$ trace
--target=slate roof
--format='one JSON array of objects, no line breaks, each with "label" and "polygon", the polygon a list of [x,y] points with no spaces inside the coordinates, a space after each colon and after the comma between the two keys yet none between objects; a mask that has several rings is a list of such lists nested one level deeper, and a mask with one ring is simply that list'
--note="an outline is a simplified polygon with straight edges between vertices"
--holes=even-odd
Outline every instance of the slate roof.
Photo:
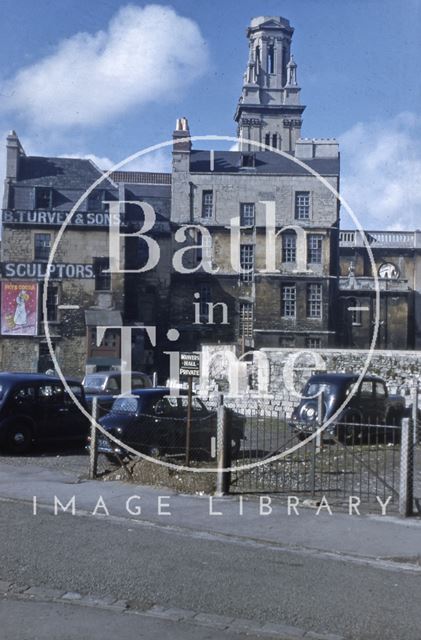
[{"label": "slate roof", "polygon": [[[29,156],[20,157],[18,179],[16,182],[20,185],[49,187],[59,189],[81,189],[85,190],[104,173],[88,159],[47,157]],[[101,183],[100,188],[111,189],[115,189],[115,185],[109,180],[105,180]]]},{"label": "slate roof", "polygon": [[[290,176],[304,176],[309,175],[308,171],[297,164],[292,160],[279,154],[266,151],[255,153],[255,167],[251,168],[241,167],[241,159],[242,153],[238,151],[214,151],[214,169],[213,173],[230,173],[249,174],[253,175],[258,174],[274,174]],[[304,159],[303,162],[323,176],[339,176],[340,166],[339,157],[335,158],[320,158]],[[190,162],[190,172],[195,173],[210,172],[210,151],[206,150],[192,150]]]}]

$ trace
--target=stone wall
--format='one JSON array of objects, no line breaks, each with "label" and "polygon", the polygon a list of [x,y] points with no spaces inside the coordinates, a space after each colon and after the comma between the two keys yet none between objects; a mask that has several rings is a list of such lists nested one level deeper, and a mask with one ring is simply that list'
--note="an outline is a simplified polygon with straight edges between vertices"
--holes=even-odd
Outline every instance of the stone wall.
[{"label": "stone wall", "polygon": [[[218,392],[224,393],[227,405],[240,410],[248,409],[254,411],[259,409],[285,411],[288,416],[299,399],[298,395],[309,376],[316,372],[353,372],[360,374],[363,370],[370,355],[368,351],[326,349],[322,351],[315,350],[301,351],[297,349],[263,349],[250,353],[241,360],[236,358],[234,345],[205,345],[202,350],[200,393],[204,398],[212,400]],[[421,382],[421,351],[374,351],[366,373],[378,375],[386,381],[390,394],[400,393],[409,399],[412,388]]]}]

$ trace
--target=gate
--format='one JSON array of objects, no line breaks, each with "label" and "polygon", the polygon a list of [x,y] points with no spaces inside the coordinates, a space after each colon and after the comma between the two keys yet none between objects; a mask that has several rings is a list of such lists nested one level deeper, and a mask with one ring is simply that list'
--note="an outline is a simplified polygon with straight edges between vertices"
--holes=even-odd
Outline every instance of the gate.
[{"label": "gate", "polygon": [[[291,428],[285,414],[277,412],[257,411],[246,413],[245,439],[238,455],[232,462],[231,485],[230,491],[234,493],[281,493],[314,497],[324,496],[348,500],[350,496],[357,496],[363,502],[370,502],[379,498],[384,502],[390,497],[392,502],[396,502],[399,495],[401,424],[364,424],[356,423],[336,425],[332,433],[322,432],[320,436],[281,457],[275,459],[299,443],[299,434]],[[254,467],[246,470],[241,467],[255,463]]]}]

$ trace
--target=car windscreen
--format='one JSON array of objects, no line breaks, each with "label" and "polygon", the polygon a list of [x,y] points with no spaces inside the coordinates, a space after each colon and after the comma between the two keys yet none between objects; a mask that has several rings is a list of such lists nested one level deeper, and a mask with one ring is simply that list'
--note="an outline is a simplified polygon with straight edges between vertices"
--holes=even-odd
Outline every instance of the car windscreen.
[{"label": "car windscreen", "polygon": [[118,397],[114,402],[112,406],[112,413],[136,413],[138,408],[138,398],[134,397]]},{"label": "car windscreen", "polygon": [[84,387],[86,392],[93,392],[97,391],[102,390],[104,384],[106,379],[104,376],[93,375],[89,375],[85,377],[84,383]]},{"label": "car windscreen", "polygon": [[304,388],[302,395],[306,398],[314,398],[318,396],[322,392],[327,396],[337,395],[339,386],[335,384],[322,382],[309,382]]}]

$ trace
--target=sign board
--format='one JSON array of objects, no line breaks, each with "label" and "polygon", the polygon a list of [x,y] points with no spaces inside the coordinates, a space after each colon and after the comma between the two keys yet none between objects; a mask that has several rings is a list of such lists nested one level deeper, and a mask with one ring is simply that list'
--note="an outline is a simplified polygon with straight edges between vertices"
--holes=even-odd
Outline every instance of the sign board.
[{"label": "sign board", "polygon": [[[14,262],[3,262],[1,265],[2,276],[8,278],[32,278],[41,279],[45,277],[47,268],[47,263],[24,262],[20,263]],[[49,273],[51,279],[91,279],[95,277],[94,268],[92,264],[51,263]]]},{"label": "sign board", "polygon": [[36,336],[38,328],[38,284],[33,282],[7,282],[3,281],[1,284],[1,334],[9,336]]},{"label": "sign board", "polygon": [[200,354],[196,353],[180,353],[180,367],[179,376],[185,376],[200,377]]}]

